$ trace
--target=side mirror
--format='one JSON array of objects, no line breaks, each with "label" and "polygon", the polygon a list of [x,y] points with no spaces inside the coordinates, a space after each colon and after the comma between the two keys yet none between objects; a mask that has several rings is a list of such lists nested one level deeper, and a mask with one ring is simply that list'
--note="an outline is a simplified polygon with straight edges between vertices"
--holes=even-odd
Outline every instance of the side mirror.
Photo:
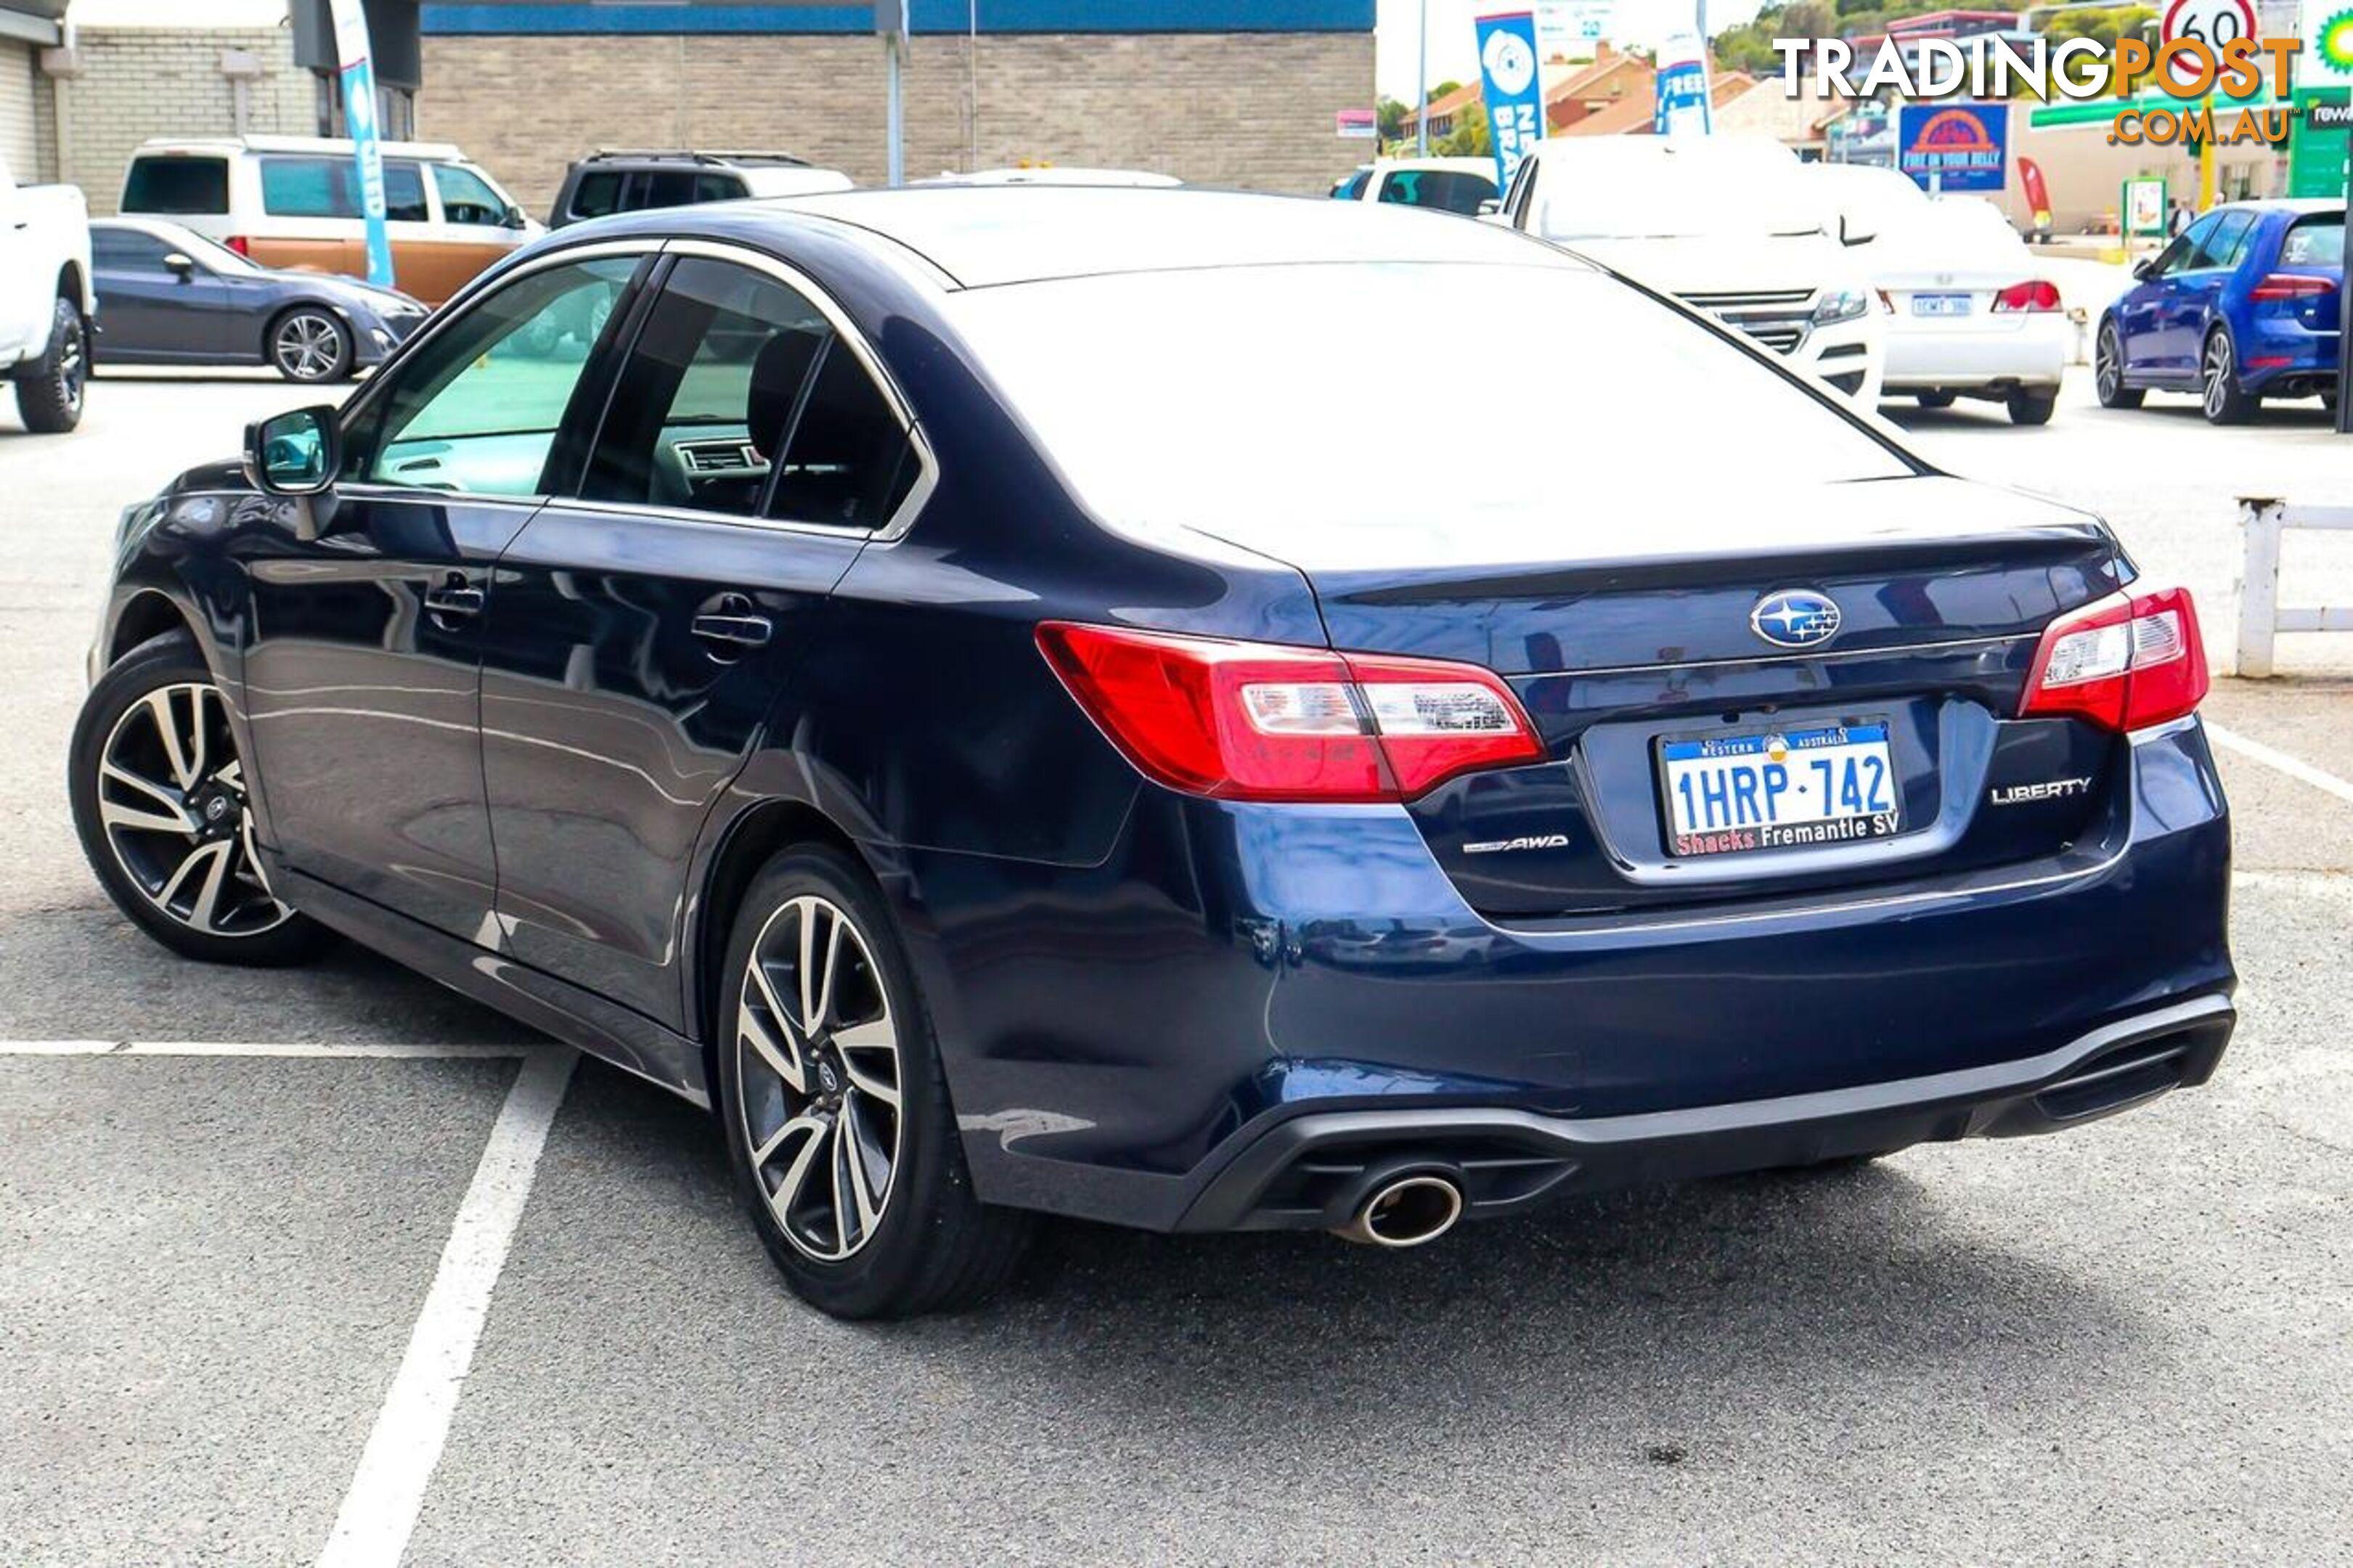
[{"label": "side mirror", "polygon": [[248,426],[245,436],[242,467],[249,482],[265,493],[282,496],[311,496],[331,488],[339,472],[342,459],[340,426],[336,410],[329,405],[298,409]]},{"label": "side mirror", "polygon": [[186,254],[175,251],[166,255],[163,260],[164,267],[185,282],[193,277],[195,267],[194,259]]},{"label": "side mirror", "polygon": [[501,227],[520,230],[528,226],[529,219],[519,205],[511,203],[506,207],[500,220]]},{"label": "side mirror", "polygon": [[2140,259],[2132,265],[2131,275],[2136,280],[2145,281],[2154,275],[2156,268],[2156,258],[2152,257]]}]

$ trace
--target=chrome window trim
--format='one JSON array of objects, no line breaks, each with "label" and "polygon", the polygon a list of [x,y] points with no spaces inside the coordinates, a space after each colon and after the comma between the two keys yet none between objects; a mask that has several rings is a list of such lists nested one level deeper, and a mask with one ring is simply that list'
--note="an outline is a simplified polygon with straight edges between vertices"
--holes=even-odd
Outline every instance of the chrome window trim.
[{"label": "chrome window trim", "polygon": [[333,485],[334,495],[364,500],[400,500],[446,504],[456,503],[470,507],[510,506],[536,510],[553,499],[543,493],[521,496],[403,486],[371,480],[353,480]]}]

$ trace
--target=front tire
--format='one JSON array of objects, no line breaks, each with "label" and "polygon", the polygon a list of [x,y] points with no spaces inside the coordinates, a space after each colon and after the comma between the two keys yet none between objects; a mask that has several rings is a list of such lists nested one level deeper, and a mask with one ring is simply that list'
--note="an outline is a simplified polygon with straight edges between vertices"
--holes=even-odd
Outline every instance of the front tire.
[{"label": "front tire", "polygon": [[287,381],[308,384],[344,380],[352,372],[354,347],[350,331],[332,312],[317,306],[301,306],[277,318],[270,325],[267,347],[270,363]]},{"label": "front tire", "polygon": [[1949,391],[1919,391],[1914,395],[1918,406],[1924,409],[1939,410],[1950,408],[1956,401],[1956,395]]},{"label": "front tire", "polygon": [[2237,377],[2234,347],[2226,331],[2218,329],[2209,335],[2200,359],[2201,411],[2208,421],[2220,426],[2245,423],[2253,414],[2261,400],[2244,391]]},{"label": "front tire", "polygon": [[2113,321],[2103,321],[2095,342],[2095,389],[2098,400],[2104,408],[2131,409],[2142,406],[2146,391],[2124,385],[2124,363],[2118,330]]},{"label": "front tire", "polygon": [[312,958],[332,937],[275,897],[257,852],[246,775],[222,696],[190,638],[176,633],[144,644],[111,668],[89,693],[69,750],[69,798],[77,832],[90,866],[119,909],[157,942],[184,956],[202,961],[273,967]]},{"label": "front tire", "polygon": [[47,348],[42,356],[16,371],[16,384],[19,413],[28,431],[38,434],[63,434],[77,427],[84,408],[90,363],[87,328],[73,300],[60,296],[54,305]]},{"label": "front tire", "polygon": [[900,1318],[970,1307],[1002,1287],[1017,1268],[1035,1225],[1030,1215],[982,1205],[974,1194],[930,1021],[885,902],[861,868],[837,849],[810,845],[784,852],[763,868],[747,891],[730,940],[717,1047],[718,1111],[738,1186],[764,1245],[795,1292],[824,1312],[844,1319]]},{"label": "front tire", "polygon": [[2010,392],[2005,401],[2009,417],[2015,426],[2038,426],[2049,424],[2055,409],[2056,394],[2021,391]]}]

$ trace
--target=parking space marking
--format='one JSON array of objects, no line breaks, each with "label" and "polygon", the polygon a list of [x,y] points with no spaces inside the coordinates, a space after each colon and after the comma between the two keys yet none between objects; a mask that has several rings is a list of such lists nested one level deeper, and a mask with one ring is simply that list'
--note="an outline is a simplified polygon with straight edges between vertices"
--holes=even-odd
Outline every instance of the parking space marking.
[{"label": "parking space marking", "polygon": [[568,1047],[531,1050],[501,1110],[459,1208],[412,1336],[370,1436],[320,1561],[322,1568],[396,1568],[422,1507],[426,1491],[445,1444],[451,1420],[545,1142],[578,1058]]},{"label": "parking space marking", "polygon": [[2209,738],[2215,743],[2348,802],[2353,804],[2353,784],[2278,750],[2208,721],[2204,726]]},{"label": "parking space marking", "polygon": [[522,1044],[504,1045],[375,1043],[324,1044],[293,1042],[249,1042],[63,1040],[0,1041],[0,1056],[114,1056],[285,1058],[304,1058],[390,1059],[511,1059],[527,1057],[549,1047]]}]

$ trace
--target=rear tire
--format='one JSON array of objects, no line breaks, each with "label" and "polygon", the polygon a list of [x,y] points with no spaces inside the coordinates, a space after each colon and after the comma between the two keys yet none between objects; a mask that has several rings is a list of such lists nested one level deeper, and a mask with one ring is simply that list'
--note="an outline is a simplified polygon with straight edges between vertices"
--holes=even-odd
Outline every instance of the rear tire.
[{"label": "rear tire", "polygon": [[318,306],[300,306],[275,319],[269,329],[265,350],[269,363],[285,380],[310,385],[346,379],[353,371],[354,353],[351,331],[332,312]]},{"label": "rear tire", "polygon": [[2048,425],[2052,416],[2056,400],[2055,394],[2013,391],[2006,397],[2006,405],[2010,419],[2014,425],[2031,426]]},{"label": "rear tire", "polygon": [[94,685],[80,712],[69,750],[69,798],[78,837],[98,879],[121,910],[158,942],[185,957],[207,962],[272,967],[305,962],[332,942],[332,934],[274,898],[256,850],[246,776],[221,695],[192,639],[178,632],[146,643],[118,662]]},{"label": "rear tire", "polygon": [[2245,392],[2239,383],[2236,369],[2235,349],[2226,331],[2218,328],[2208,336],[2200,358],[2201,412],[2210,423],[2219,426],[2239,425],[2253,417],[2261,399]]},{"label": "rear tire", "polygon": [[1943,391],[1923,391],[1914,394],[1917,405],[1924,409],[1940,410],[1951,407],[1957,399],[1953,393]]},{"label": "rear tire", "polygon": [[983,1205],[975,1196],[932,1026],[885,901],[861,867],[836,849],[813,844],[784,851],[761,868],[745,895],[730,938],[718,1023],[716,1105],[737,1185],[763,1242],[794,1292],[822,1311],[841,1319],[893,1319],[970,1308],[1005,1286],[1017,1269],[1036,1226],[1032,1215]]},{"label": "rear tire", "polygon": [[90,364],[87,328],[73,300],[60,296],[54,306],[47,347],[43,355],[16,370],[15,380],[19,413],[28,431],[38,434],[63,434],[76,428],[83,413]]},{"label": "rear tire", "polygon": [[2120,336],[2113,321],[2102,322],[2095,342],[2094,374],[2097,398],[2103,408],[2131,409],[2141,406],[2145,397],[2145,390],[2125,386]]}]

